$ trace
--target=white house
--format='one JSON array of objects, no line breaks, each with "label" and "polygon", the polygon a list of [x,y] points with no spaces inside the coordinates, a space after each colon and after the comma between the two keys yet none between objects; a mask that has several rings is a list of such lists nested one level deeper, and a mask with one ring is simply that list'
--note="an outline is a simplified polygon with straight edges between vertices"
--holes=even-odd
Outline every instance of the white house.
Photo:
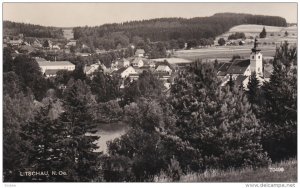
[{"label": "white house", "polygon": [[140,58],[137,58],[133,59],[133,61],[131,63],[132,66],[136,67],[140,67],[144,66],[144,61]]},{"label": "white house", "polygon": [[75,69],[75,65],[71,63],[68,61],[37,61],[37,62],[39,65],[42,73],[46,75],[48,77],[52,76],[56,76],[56,72],[60,70],[73,71]]},{"label": "white house", "polygon": [[144,49],[137,49],[135,53],[135,56],[138,57],[144,57],[145,52]]},{"label": "white house", "polygon": [[172,74],[173,70],[172,66],[167,62],[165,61],[163,62],[161,62],[157,63],[155,71],[157,72],[161,72],[168,73],[170,75]]},{"label": "white house", "polygon": [[97,63],[93,64],[92,64],[88,66],[85,66],[84,68],[84,72],[86,75],[90,75],[96,71],[100,66],[100,62]]},{"label": "white house", "polygon": [[76,46],[76,40],[70,40],[66,45],[67,47]]},{"label": "white house", "polygon": [[124,67],[117,70],[113,72],[113,74],[117,74],[120,75],[121,78],[126,78],[130,76],[132,74],[137,74],[137,71],[136,73],[135,69],[131,66],[127,67]]}]

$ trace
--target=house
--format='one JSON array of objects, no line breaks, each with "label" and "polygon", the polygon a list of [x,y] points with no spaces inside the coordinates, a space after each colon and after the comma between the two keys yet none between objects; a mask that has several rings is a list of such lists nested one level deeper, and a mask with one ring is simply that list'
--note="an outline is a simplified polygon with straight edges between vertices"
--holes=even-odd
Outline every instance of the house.
[{"label": "house", "polygon": [[33,47],[37,48],[41,48],[42,46],[41,42],[37,39],[35,39],[32,44]]},{"label": "house", "polygon": [[156,66],[155,71],[158,72],[168,73],[170,76],[174,70],[174,68],[166,61],[162,62],[160,62],[156,64]]},{"label": "house", "polygon": [[12,46],[20,46],[23,42],[23,40],[19,39],[17,40],[11,40],[7,43],[10,44]]},{"label": "house", "polygon": [[68,61],[44,61],[36,60],[40,67],[42,73],[47,77],[51,77],[56,76],[56,73],[61,70],[71,71],[75,70],[75,65],[71,63]]},{"label": "house", "polygon": [[131,66],[127,67],[124,67],[117,70],[113,72],[113,74],[117,74],[118,75],[122,78],[124,78],[122,79],[129,77],[132,73],[133,75],[137,74],[137,73],[133,67]]},{"label": "house", "polygon": [[117,67],[120,68],[125,67],[129,67],[130,65],[130,61],[124,58],[123,58],[119,60],[117,60],[116,64],[117,62]]},{"label": "house", "polygon": [[144,49],[137,49],[135,53],[135,56],[138,57],[144,57],[145,52]]},{"label": "house", "polygon": [[76,46],[76,40],[70,40],[66,45],[66,47]]},{"label": "house", "polygon": [[132,60],[131,65],[134,67],[143,67],[144,65],[144,60],[143,62],[142,58],[136,58]]},{"label": "house", "polygon": [[244,88],[246,88],[249,80],[249,76],[250,76],[252,72],[256,72],[257,77],[261,86],[265,81],[269,81],[270,74],[268,71],[264,70],[263,63],[262,58],[263,60],[263,56],[260,49],[257,48],[258,44],[256,39],[255,38],[254,46],[251,50],[250,57],[249,59],[236,59],[232,62],[226,62],[222,64],[222,65],[218,67],[217,76],[221,79],[222,83],[221,86],[224,86],[230,79],[231,77],[235,84],[242,86]]},{"label": "house", "polygon": [[86,75],[90,75],[96,71],[97,70],[98,70],[101,64],[99,61],[98,63],[92,64],[88,66],[85,66],[84,68],[84,72]]},{"label": "house", "polygon": [[60,49],[59,45],[54,45],[53,44],[52,49],[60,50]]}]

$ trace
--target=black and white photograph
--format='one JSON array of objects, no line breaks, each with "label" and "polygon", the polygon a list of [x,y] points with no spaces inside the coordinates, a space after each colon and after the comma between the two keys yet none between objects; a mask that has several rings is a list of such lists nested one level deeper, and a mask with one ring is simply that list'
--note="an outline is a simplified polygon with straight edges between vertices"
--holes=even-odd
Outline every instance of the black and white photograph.
[{"label": "black and white photograph", "polygon": [[2,2],[2,106],[2,183],[7,187],[16,187],[17,183],[43,182],[48,183],[92,183],[101,186],[108,182],[178,183],[216,184],[221,187],[226,183],[242,183],[241,187],[295,187],[298,181],[297,144],[297,104],[298,2],[244,2],[28,2]]}]

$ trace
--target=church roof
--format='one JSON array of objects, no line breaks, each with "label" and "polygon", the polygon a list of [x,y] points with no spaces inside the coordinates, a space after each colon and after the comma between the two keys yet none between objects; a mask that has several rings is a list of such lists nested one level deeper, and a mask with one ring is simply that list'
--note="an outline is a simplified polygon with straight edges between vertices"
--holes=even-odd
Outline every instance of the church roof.
[{"label": "church roof", "polygon": [[227,74],[243,74],[247,69],[250,65],[250,59],[236,59],[228,69],[227,72]]},{"label": "church roof", "polygon": [[229,69],[232,64],[231,62],[227,62],[229,63],[224,63],[219,67],[217,75],[220,76],[225,76],[227,74],[227,70]]},{"label": "church roof", "polygon": [[239,86],[242,85],[243,85],[243,81],[248,78],[248,76],[240,75],[238,75],[234,81],[235,84]]}]

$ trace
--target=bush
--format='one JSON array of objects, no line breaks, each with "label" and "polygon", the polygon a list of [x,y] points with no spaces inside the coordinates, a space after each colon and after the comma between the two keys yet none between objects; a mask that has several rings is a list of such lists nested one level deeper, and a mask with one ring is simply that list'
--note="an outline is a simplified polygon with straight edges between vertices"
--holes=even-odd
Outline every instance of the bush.
[{"label": "bush", "polygon": [[228,40],[244,39],[246,38],[245,34],[242,32],[237,32],[228,36]]},{"label": "bush", "polygon": [[218,44],[221,46],[223,46],[226,42],[224,38],[221,38],[218,40]]}]

